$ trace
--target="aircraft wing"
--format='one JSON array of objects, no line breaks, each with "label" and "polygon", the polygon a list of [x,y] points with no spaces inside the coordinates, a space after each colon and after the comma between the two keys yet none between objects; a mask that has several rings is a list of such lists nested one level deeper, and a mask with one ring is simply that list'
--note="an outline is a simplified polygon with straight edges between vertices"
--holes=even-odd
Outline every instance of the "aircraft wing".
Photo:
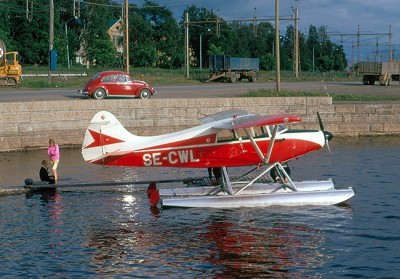
[{"label": "aircraft wing", "polygon": [[232,129],[247,128],[264,126],[285,124],[292,123],[296,123],[301,122],[301,117],[287,114],[266,116],[266,115],[253,114],[249,114],[245,115],[237,115],[239,116],[234,115],[230,118],[226,119],[226,121],[221,123],[221,122],[217,123],[212,127],[219,129]]},{"label": "aircraft wing", "polygon": [[225,111],[209,115],[200,119],[201,122],[204,123],[208,123],[225,119],[231,119],[234,117],[242,116],[246,115],[250,115],[250,113],[246,111],[240,110],[228,110],[230,111]]}]

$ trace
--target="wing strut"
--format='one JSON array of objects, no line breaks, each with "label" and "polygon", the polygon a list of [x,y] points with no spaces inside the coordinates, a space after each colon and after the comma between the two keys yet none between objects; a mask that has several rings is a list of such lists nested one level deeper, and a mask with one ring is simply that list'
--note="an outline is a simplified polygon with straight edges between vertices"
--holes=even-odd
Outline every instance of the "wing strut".
[{"label": "wing strut", "polygon": [[[252,180],[249,182],[236,192],[232,195],[237,195],[239,194],[247,188],[252,185],[260,178],[263,176],[274,167],[278,168],[281,173],[282,173],[283,177],[281,177],[282,182],[282,186],[278,187],[274,192],[280,188],[281,187],[287,187],[291,189],[293,191],[298,191],[297,188],[292,180],[283,167],[280,163],[274,163],[268,167]],[[286,180],[287,178],[287,182],[285,182]]]},{"label": "wing strut", "polygon": [[229,195],[233,195],[232,185],[228,175],[226,167],[222,167],[223,176],[222,174],[223,180],[223,185],[226,191]]},{"label": "wing strut", "polygon": [[278,125],[275,125],[274,128],[266,156],[263,155],[259,147],[255,141],[253,136],[247,128],[244,128],[244,130],[252,145],[263,163],[267,164],[269,162],[271,154],[272,154],[273,147],[275,142],[276,136],[278,129]]},{"label": "wing strut", "polygon": [[279,126],[277,125],[275,125],[274,128],[271,139],[266,156],[266,163],[268,163],[269,162],[273,147],[275,142],[276,136],[278,129]]},{"label": "wing strut", "polygon": [[255,141],[253,137],[250,133],[248,129],[246,128],[244,128],[244,130],[247,136],[250,140],[251,143],[261,160],[265,163],[266,163],[265,158],[256,142]]}]

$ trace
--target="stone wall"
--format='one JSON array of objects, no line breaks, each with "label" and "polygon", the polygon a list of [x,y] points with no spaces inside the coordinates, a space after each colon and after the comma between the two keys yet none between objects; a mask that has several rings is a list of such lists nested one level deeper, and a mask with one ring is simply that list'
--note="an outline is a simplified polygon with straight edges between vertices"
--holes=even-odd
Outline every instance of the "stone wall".
[{"label": "stone wall", "polygon": [[286,113],[299,115],[303,118],[303,122],[293,127],[301,129],[318,129],[316,111],[320,112],[326,129],[338,136],[380,135],[384,134],[395,135],[400,135],[400,104],[357,104],[351,103],[333,104],[330,97],[296,97],[286,98],[279,97],[275,98],[207,98],[185,99],[160,99],[140,100],[136,99],[110,100],[73,100],[0,103],[0,152],[16,150],[26,150],[47,147],[49,138],[54,138],[60,145],[81,145],[85,131],[91,118],[100,110],[106,110],[112,112],[128,130],[135,134],[142,135],[156,135],[179,130],[200,124],[198,119],[210,114],[231,109],[240,109],[262,114],[279,114]]}]

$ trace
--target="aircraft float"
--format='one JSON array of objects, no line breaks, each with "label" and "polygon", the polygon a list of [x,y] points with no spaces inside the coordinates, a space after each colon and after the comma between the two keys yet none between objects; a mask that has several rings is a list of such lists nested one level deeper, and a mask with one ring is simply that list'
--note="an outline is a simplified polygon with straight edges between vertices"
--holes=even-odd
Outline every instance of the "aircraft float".
[{"label": "aircraft float", "polygon": [[[265,115],[255,114],[240,110],[231,110],[210,115],[199,120],[204,124],[177,132],[154,136],[137,136],[126,130],[112,113],[105,111],[98,112],[89,123],[82,146],[82,154],[85,162],[106,166],[149,167],[206,168],[220,171],[221,178],[215,185],[184,187],[173,189],[156,189],[155,183],[151,183],[148,190],[151,205],[155,206],[159,204],[163,207],[200,207],[223,208],[252,207],[270,206],[331,205],[342,203],[354,196],[353,188],[336,189],[332,180],[292,181],[284,166],[287,162],[323,148],[334,136],[324,129],[319,113],[317,114],[321,130],[289,130],[283,125],[301,123],[301,117],[287,114],[277,115]],[[229,177],[227,167],[255,166],[251,171],[238,178],[233,179]],[[269,175],[273,168],[278,172],[276,182]]]}]

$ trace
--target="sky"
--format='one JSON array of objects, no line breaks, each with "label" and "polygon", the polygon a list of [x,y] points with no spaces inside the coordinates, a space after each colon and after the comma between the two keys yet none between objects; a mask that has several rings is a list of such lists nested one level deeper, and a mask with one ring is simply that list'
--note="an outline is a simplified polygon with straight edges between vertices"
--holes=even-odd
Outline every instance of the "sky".
[{"label": "sky", "polygon": [[[326,26],[331,41],[344,47],[349,62],[358,60],[365,61],[387,61],[389,50],[389,28],[391,24],[393,59],[400,60],[400,4],[399,0],[300,0],[279,0],[279,18],[294,18],[293,8],[297,7],[299,16],[299,31],[307,36],[309,26],[313,25],[317,27]],[[194,5],[212,10],[225,20],[237,20],[252,19],[255,13],[258,19],[275,17],[275,0],[160,0],[151,0],[162,6],[168,7],[177,19],[181,18],[184,9],[188,6]],[[287,25],[293,24],[293,21],[280,21],[280,34],[285,34]],[[143,0],[130,0],[128,3],[143,6]],[[360,49],[357,48],[357,34],[359,28],[360,35]]]}]

